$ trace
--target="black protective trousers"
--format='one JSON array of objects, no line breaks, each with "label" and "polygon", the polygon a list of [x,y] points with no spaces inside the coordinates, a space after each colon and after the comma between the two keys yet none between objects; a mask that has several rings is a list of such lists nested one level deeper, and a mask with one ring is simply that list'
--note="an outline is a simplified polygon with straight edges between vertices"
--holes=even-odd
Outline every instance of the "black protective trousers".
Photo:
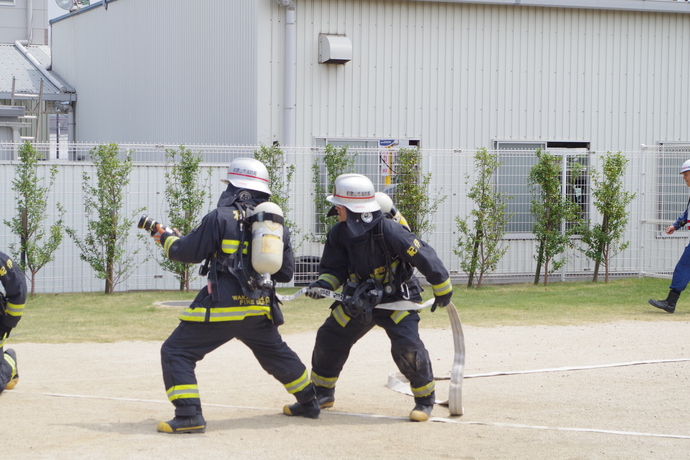
[{"label": "black protective trousers", "polygon": [[[283,340],[276,326],[264,315],[248,317],[240,321],[231,321],[207,323],[182,321],[161,347],[161,358],[163,377],[166,391],[176,387],[198,386],[195,371],[196,363],[206,355],[222,345],[235,338],[250,348],[264,370],[285,385],[300,379],[305,374],[306,368],[298,356]],[[182,397],[171,401],[175,406],[175,416],[191,416],[201,412],[201,403],[199,398]],[[298,402],[308,402],[316,396],[312,383],[294,394]],[[251,382],[247,382],[247,386],[242,393],[252,394]]]},{"label": "black protective trousers", "polygon": [[[373,319],[369,324],[365,324],[355,319],[351,319],[343,328],[331,314],[317,332],[315,345],[312,357],[312,371],[319,376],[326,378],[338,378],[348,358],[353,345],[376,325],[383,328],[391,341],[391,347],[390,351],[394,361],[400,371],[410,382],[411,388],[420,388],[428,385],[434,381],[432,366],[428,353],[419,335],[418,329],[419,317],[417,311],[411,311],[397,324],[390,318],[393,311],[374,308],[373,313]],[[434,405],[435,395],[432,391],[430,395],[414,398],[417,404]],[[363,382],[364,386],[371,382]]]}]

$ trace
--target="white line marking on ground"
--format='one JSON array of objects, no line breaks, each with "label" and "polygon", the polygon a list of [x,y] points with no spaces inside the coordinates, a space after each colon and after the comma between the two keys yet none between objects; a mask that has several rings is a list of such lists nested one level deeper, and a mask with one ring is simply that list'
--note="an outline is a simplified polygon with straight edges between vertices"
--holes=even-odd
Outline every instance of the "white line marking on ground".
[{"label": "white line marking on ground", "polygon": [[471,378],[488,377],[510,375],[514,375],[535,373],[558,372],[580,370],[584,370],[604,368],[621,367],[638,365],[680,362],[685,362],[690,361],[690,358],[681,358],[677,359],[652,360],[598,365],[570,367],[552,368],[519,371],[514,371],[496,372],[479,374],[465,375],[464,378]]},{"label": "white line marking on ground", "polygon": [[[428,421],[435,422],[468,425],[475,425],[499,427],[503,428],[526,429],[556,431],[571,432],[594,433],[628,436],[657,437],[690,440],[690,436],[686,435],[680,435],[653,433],[632,432],[609,430],[603,430],[587,428],[576,428],[539,426],[494,422],[464,421],[441,417],[432,417]],[[165,400],[151,400],[143,399],[110,397],[48,393],[32,393],[21,391],[12,390],[12,393],[33,394],[45,396],[84,399],[96,399],[116,401],[153,403],[160,404],[168,404],[169,402]],[[338,412],[328,410],[327,414],[364,418],[396,420],[408,420],[407,417],[390,416],[375,414],[366,414]],[[219,404],[204,404],[204,406],[234,409],[240,409],[261,411],[268,412],[277,412],[275,408],[264,408],[245,406],[239,406]]]}]

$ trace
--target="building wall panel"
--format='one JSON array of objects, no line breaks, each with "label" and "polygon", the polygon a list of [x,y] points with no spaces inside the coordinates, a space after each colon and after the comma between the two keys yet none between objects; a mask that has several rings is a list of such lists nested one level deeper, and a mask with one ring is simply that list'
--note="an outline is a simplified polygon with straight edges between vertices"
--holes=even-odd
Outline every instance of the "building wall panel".
[{"label": "building wall panel", "polygon": [[[690,92],[680,81],[687,79],[690,15],[654,13],[398,1],[354,1],[306,0],[296,3],[298,23],[297,144],[311,145],[317,137],[370,138],[420,138],[428,148],[457,148],[492,147],[495,140],[538,140],[591,142],[594,149],[626,150],[661,140],[690,140],[687,110]],[[318,33],[346,34],[353,42],[353,60],[344,65],[318,65]]]},{"label": "building wall panel", "polygon": [[76,116],[78,140],[96,142],[210,143],[255,144],[257,128],[257,56],[256,3],[239,0],[195,4],[194,8],[179,0],[151,0],[146,2],[120,1],[109,4],[108,9],[95,5],[90,10],[53,22],[53,69],[79,90]]}]

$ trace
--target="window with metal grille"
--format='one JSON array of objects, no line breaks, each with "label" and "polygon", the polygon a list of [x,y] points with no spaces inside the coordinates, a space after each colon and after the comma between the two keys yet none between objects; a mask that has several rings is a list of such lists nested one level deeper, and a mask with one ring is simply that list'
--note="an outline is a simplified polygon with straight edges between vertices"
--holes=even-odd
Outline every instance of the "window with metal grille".
[{"label": "window with metal grille", "polygon": [[684,162],[690,158],[690,142],[660,142],[656,165],[656,174],[657,178],[656,185],[658,193],[657,218],[663,221],[674,222],[685,209],[688,199],[688,188],[680,173],[681,167]]},{"label": "window with metal grille", "polygon": [[[537,148],[547,151],[551,154],[562,158],[562,168],[561,179],[566,196],[579,205],[582,217],[586,219],[589,214],[590,198],[590,185],[588,172],[589,164],[589,143],[575,142],[524,142],[500,141],[496,143],[500,165],[495,176],[498,189],[504,196],[511,197],[506,202],[506,213],[512,213],[512,217],[506,226],[507,238],[518,238],[531,237],[534,223],[534,218],[531,212],[532,202],[534,198],[528,180],[531,169],[538,161],[536,154]],[[578,177],[571,177],[576,163],[583,167]],[[574,222],[566,222],[569,227]]]}]

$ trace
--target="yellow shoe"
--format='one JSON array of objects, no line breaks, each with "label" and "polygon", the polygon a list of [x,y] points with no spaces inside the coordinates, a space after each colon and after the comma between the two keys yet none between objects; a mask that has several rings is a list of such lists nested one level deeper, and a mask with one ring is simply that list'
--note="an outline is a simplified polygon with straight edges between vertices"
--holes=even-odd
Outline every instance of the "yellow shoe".
[{"label": "yellow shoe", "polygon": [[417,404],[411,412],[409,416],[410,420],[415,421],[421,422],[429,420],[433,407],[433,405],[427,405]]},{"label": "yellow shoe", "polygon": [[5,389],[10,390],[14,388],[17,384],[19,380],[17,364],[16,353],[13,349],[8,349],[4,354],[5,361],[9,364],[12,369],[12,376],[10,380],[6,385]]}]

